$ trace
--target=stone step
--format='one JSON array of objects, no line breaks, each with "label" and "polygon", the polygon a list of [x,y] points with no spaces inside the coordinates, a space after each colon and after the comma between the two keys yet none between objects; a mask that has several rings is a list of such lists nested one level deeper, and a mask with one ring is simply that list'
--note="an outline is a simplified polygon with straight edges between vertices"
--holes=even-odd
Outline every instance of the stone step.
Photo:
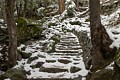
[{"label": "stone step", "polygon": [[56,68],[47,68],[43,67],[38,71],[42,72],[53,73],[54,73],[67,72],[68,72],[68,69]]},{"label": "stone step", "polygon": [[59,48],[78,48],[79,49],[80,48],[81,50],[81,46],[69,46],[59,45],[54,46],[57,48],[61,47]]},{"label": "stone step", "polygon": [[74,39],[67,39],[69,40],[65,39],[67,40],[60,40],[60,42],[68,42],[66,43],[70,42],[68,43],[78,42],[79,44],[79,41]]},{"label": "stone step", "polygon": [[71,39],[69,38],[75,39],[77,37],[73,36],[68,36],[64,35],[60,37],[62,38],[60,39]]},{"label": "stone step", "polygon": [[61,36],[61,38],[62,40],[67,39],[65,40],[72,39],[77,39],[77,37],[75,36]]},{"label": "stone step", "polygon": [[81,45],[77,42],[71,43],[67,42],[69,43],[63,42],[62,43],[58,43],[57,45],[68,46],[79,46]]},{"label": "stone step", "polygon": [[38,79],[26,79],[29,80],[82,80],[82,78],[77,79],[75,78],[76,79],[66,78],[40,78]]},{"label": "stone step", "polygon": [[80,53],[63,53],[58,52],[54,53],[51,53],[51,55],[57,55],[60,56],[58,55],[63,56],[76,56]]},{"label": "stone step", "polygon": [[78,50],[60,50],[56,49],[56,52],[61,53],[78,53],[80,51]]},{"label": "stone step", "polygon": [[83,49],[79,46],[61,46],[63,45],[59,46],[57,45],[55,49],[60,50],[78,50]]},{"label": "stone step", "polygon": [[60,43],[69,44],[79,44],[79,41],[60,41]]}]

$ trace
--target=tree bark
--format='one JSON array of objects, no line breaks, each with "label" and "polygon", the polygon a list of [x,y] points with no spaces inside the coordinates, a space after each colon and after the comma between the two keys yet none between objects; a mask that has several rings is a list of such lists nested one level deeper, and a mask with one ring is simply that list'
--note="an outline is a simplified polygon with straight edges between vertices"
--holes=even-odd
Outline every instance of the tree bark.
[{"label": "tree bark", "polygon": [[100,14],[100,0],[89,0],[90,14],[90,22],[91,36],[92,46],[93,44],[92,53],[92,65],[93,67],[91,68],[95,69],[100,67],[104,65],[105,64],[107,59],[113,56],[113,49],[109,48],[110,44],[111,46],[112,41],[109,37],[107,33],[105,28],[104,27],[101,23]]},{"label": "tree bark", "polygon": [[59,0],[59,14],[62,14],[65,8],[65,1],[63,0]]},{"label": "tree bark", "polygon": [[24,8],[23,17],[26,17],[27,10],[28,0],[24,0]]},{"label": "tree bark", "polygon": [[9,41],[8,55],[9,59],[9,67],[14,67],[12,66],[16,65],[17,59],[17,32],[16,34],[17,29],[14,18],[14,12],[15,4],[15,0],[5,0],[6,14],[6,18],[8,31]]}]

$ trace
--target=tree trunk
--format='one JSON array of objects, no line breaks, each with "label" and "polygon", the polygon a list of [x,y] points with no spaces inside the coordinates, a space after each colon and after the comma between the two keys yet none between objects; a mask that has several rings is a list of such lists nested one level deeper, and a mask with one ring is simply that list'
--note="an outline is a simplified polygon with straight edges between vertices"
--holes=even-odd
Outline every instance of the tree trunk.
[{"label": "tree trunk", "polygon": [[92,53],[92,66],[93,70],[97,68],[99,68],[105,64],[107,59],[113,56],[112,53],[113,55],[113,50],[110,48],[108,47],[111,45],[112,41],[109,37],[107,33],[105,28],[104,27],[101,23],[100,14],[100,0],[89,0],[90,10],[90,22],[91,36],[92,46],[93,44]]},{"label": "tree trunk", "polygon": [[8,55],[9,59],[9,67],[14,67],[12,66],[16,65],[17,59],[17,34],[16,33],[17,29],[14,18],[14,12],[15,4],[15,0],[5,0],[6,14],[6,18],[8,31],[9,41]]},{"label": "tree trunk", "polygon": [[59,0],[59,14],[62,14],[65,8],[65,1],[63,0]]},{"label": "tree trunk", "polygon": [[27,9],[28,0],[24,0],[24,8],[23,17],[26,17]]}]

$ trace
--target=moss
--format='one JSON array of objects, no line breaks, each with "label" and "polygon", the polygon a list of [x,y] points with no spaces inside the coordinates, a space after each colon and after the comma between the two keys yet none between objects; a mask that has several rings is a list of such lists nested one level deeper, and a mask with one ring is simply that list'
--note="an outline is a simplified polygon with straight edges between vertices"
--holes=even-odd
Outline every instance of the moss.
[{"label": "moss", "polygon": [[55,45],[60,42],[60,35],[56,34],[52,37],[50,37],[52,38],[50,39],[54,41],[51,46],[52,47],[51,50],[47,51],[50,52],[55,52]]},{"label": "moss", "polygon": [[[18,31],[18,42],[23,42],[32,38],[37,38],[38,36],[38,39],[41,34],[43,30],[44,29],[39,28],[42,26],[42,23],[38,22],[33,22],[34,21],[29,19],[29,21],[28,21],[24,18],[21,17],[17,19],[19,20],[17,21],[18,23],[17,27],[18,25],[17,33]],[[31,24],[32,22],[35,24]]]},{"label": "moss", "polygon": [[116,51],[115,56],[115,60],[116,64],[120,67],[120,48]]},{"label": "moss", "polygon": [[55,52],[55,46],[59,41],[60,43],[60,35],[58,34],[53,35],[50,39],[51,40],[49,44],[46,44],[43,48],[42,46],[42,51],[49,52],[47,53]]},{"label": "moss", "polygon": [[59,41],[60,43],[60,35],[59,34],[55,34],[52,38],[51,36],[51,40],[54,40],[55,42],[56,45]]},{"label": "moss", "polygon": [[31,53],[29,53],[23,52],[19,50],[18,51],[18,52],[22,57],[22,58],[26,59],[31,57],[30,56],[33,54]]},{"label": "moss", "polygon": [[50,53],[53,52],[55,52],[55,42],[53,41],[49,41],[51,42],[45,45],[44,46],[43,48],[42,46],[42,51]]},{"label": "moss", "polygon": [[2,78],[10,78],[12,80],[26,80],[27,76],[26,78],[26,72],[23,70],[11,69],[9,69],[3,76],[2,74]]},{"label": "moss", "polygon": [[18,27],[22,27],[27,26],[27,20],[24,18],[23,17],[19,17],[17,21],[17,25]]},{"label": "moss", "polygon": [[73,8],[69,8],[68,10],[67,8],[67,16],[72,17],[76,16],[74,14],[74,12],[75,12]]}]

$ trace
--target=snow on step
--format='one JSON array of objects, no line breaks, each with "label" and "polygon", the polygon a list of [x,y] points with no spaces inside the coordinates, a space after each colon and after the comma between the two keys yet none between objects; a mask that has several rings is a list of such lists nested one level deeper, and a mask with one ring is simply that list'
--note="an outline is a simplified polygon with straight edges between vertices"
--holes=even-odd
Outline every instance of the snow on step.
[{"label": "snow on step", "polygon": [[[78,54],[82,52],[82,51],[81,47],[77,38],[73,33],[68,32],[66,33],[61,33],[61,38],[60,43],[59,43],[55,46],[56,48],[55,47],[56,52],[52,53],[49,53],[41,52],[39,49],[42,45],[44,42],[45,41],[40,41],[33,45],[29,45],[34,49],[38,49],[36,51],[38,52],[34,52],[31,57],[33,57],[30,59],[37,57],[39,58],[34,60],[29,64],[27,64],[27,63],[29,59],[27,60],[25,60],[18,62],[18,66],[23,66],[25,70],[30,72],[30,74],[27,74],[27,76],[28,80],[82,80],[82,77],[86,76],[86,75],[88,72],[85,68],[82,56]],[[43,63],[40,65],[38,64]]]},{"label": "snow on step", "polygon": [[65,56],[63,55],[70,56],[75,56],[79,54],[77,53],[63,53],[57,52],[55,53],[50,53],[53,55],[58,55]]},{"label": "snow on step", "polygon": [[74,46],[76,47],[70,46],[56,46],[56,49],[63,50],[70,50],[68,49],[73,50],[77,50],[82,48],[79,46]]},{"label": "snow on step", "polygon": [[56,50],[55,48],[57,54],[60,53],[67,54],[71,55],[69,54],[73,55],[74,52],[76,56],[76,52],[78,54],[81,50],[82,52],[81,47],[79,43],[78,39],[73,33],[69,32],[66,33],[62,33],[60,43],[59,42],[56,46]]},{"label": "snow on step", "polygon": [[61,53],[78,53],[80,51],[78,50],[60,50],[56,49],[56,52]]},{"label": "snow on step", "polygon": [[74,42],[75,43],[68,42],[70,43],[66,42],[64,43],[62,42],[57,44],[58,45],[69,46],[79,46],[79,44]]}]

